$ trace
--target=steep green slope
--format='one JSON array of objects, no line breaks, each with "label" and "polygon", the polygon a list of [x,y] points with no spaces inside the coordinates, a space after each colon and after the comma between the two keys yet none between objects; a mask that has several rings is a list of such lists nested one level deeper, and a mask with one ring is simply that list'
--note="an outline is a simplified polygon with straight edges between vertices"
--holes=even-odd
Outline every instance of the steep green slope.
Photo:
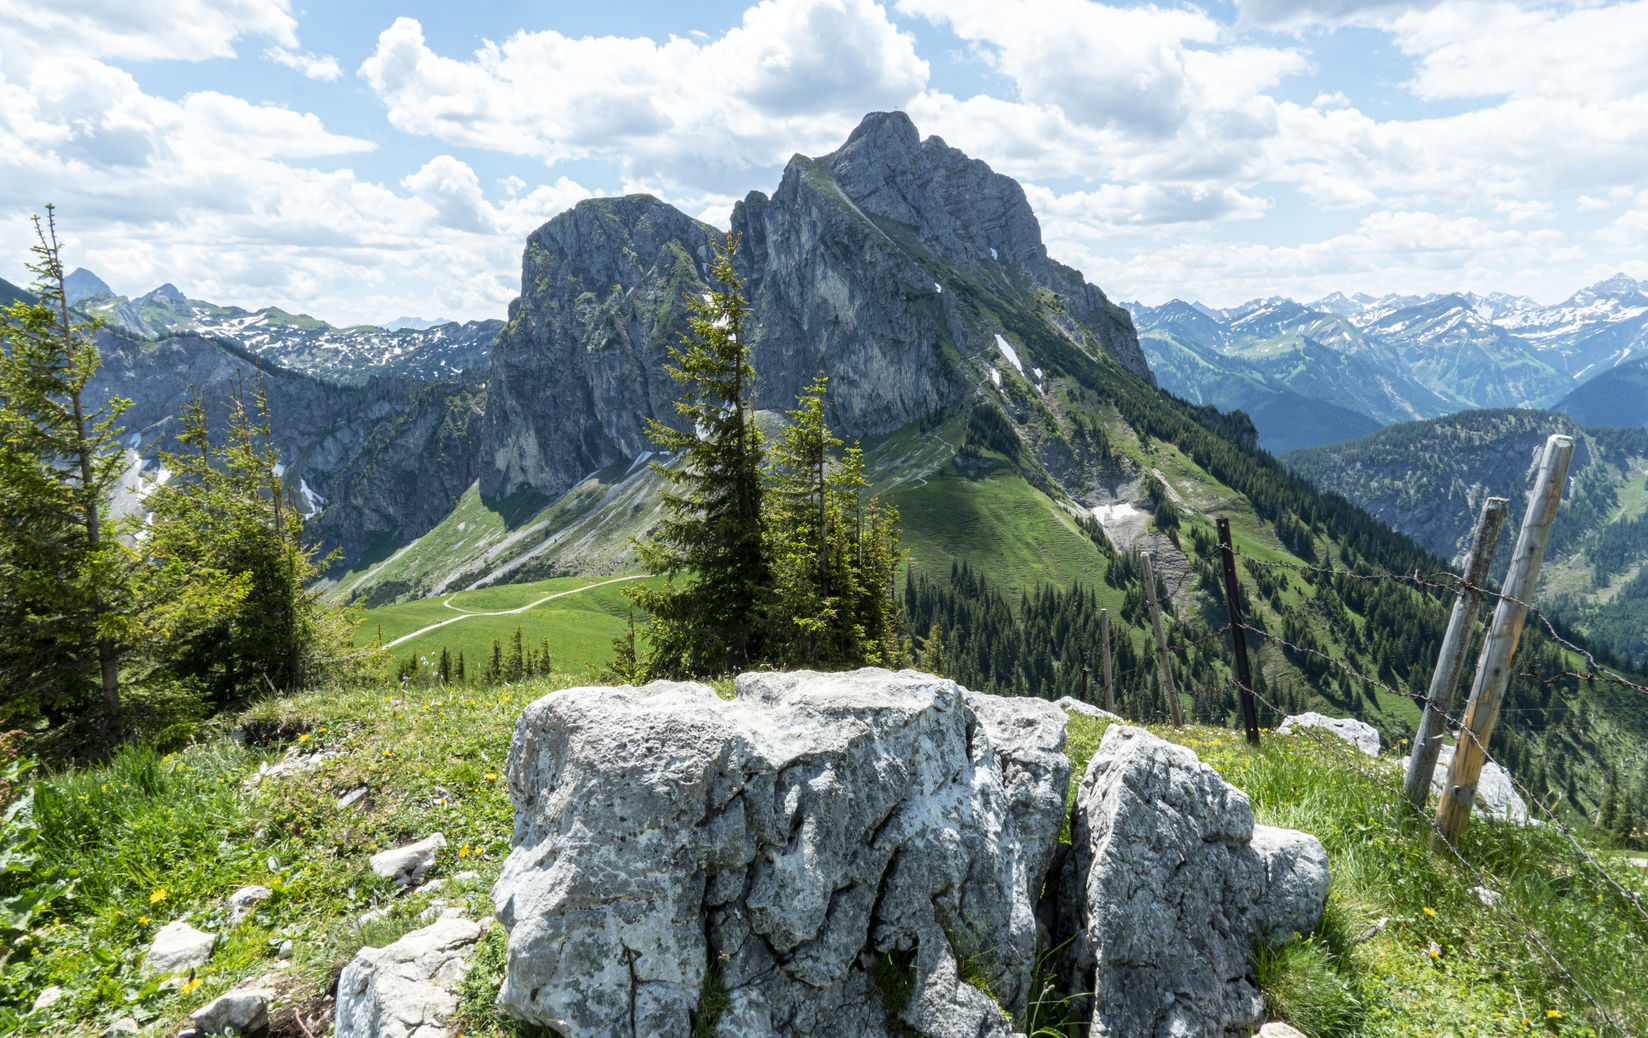
[{"label": "steep green slope", "polygon": [[[1568,416],[1551,412],[1503,410],[1465,412],[1440,419],[1394,426],[1353,442],[1290,453],[1286,463],[1327,490],[1341,493],[1443,557],[1462,553],[1482,499],[1490,495],[1510,497],[1513,526],[1524,513],[1533,468],[1546,437],[1556,432],[1576,437],[1576,451],[1571,478],[1552,530],[1543,585],[1543,604],[1601,643],[1639,662],[1648,651],[1648,431],[1606,428],[1585,429]],[[1495,574],[1508,566],[1509,548],[1501,546]]]},{"label": "steep green slope", "polygon": [[1648,357],[1644,357],[1605,371],[1572,391],[1552,406],[1552,410],[1568,414],[1585,426],[1648,427]]}]

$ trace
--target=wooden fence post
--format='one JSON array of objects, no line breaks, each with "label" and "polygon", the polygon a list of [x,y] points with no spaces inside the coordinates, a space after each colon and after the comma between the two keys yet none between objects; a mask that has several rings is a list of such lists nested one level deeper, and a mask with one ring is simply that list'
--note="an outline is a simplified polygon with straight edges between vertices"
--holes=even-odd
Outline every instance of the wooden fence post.
[{"label": "wooden fence post", "polygon": [[1510,677],[1510,664],[1525,621],[1528,602],[1536,588],[1552,521],[1565,484],[1575,444],[1571,437],[1553,434],[1547,440],[1540,468],[1502,594],[1484,644],[1458,744],[1437,809],[1433,848],[1444,840],[1455,843],[1467,823],[1492,730]]},{"label": "wooden fence post", "polygon": [[1217,519],[1217,530],[1220,544],[1224,585],[1239,687],[1239,693],[1247,741],[1256,748],[1260,741],[1256,709],[1245,636],[1245,627],[1239,604],[1239,597],[1229,519],[1222,517]]},{"label": "wooden fence post", "polygon": [[1101,649],[1105,698],[1104,709],[1111,713],[1115,712],[1109,621],[1107,609],[1101,609],[1100,620]]},{"label": "wooden fence post", "polygon": [[1182,727],[1184,723],[1182,709],[1173,680],[1156,591],[1151,556],[1147,553],[1141,553],[1142,572],[1153,629],[1156,655],[1163,691],[1168,703],[1172,723],[1177,727]]},{"label": "wooden fence post", "polygon": [[1464,582],[1457,595],[1429,687],[1421,722],[1415,738],[1402,794],[1416,810],[1424,812],[1437,758],[1447,731],[1447,715],[1453,711],[1458,678],[1463,666],[1483,598],[1481,590],[1486,584],[1508,507],[1507,498],[1490,497],[1483,504],[1464,569]]}]

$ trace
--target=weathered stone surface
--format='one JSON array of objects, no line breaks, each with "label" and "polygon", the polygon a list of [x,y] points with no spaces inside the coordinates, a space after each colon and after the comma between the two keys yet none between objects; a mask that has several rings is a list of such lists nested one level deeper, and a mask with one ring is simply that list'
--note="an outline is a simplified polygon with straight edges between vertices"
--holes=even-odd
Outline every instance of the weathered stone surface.
[{"label": "weathered stone surface", "polygon": [[510,930],[510,962],[499,1002],[514,1015],[588,1038],[687,1035],[712,961],[727,999],[722,1035],[889,1035],[888,1017],[868,973],[878,956],[906,955],[915,982],[902,1020],[936,1038],[1009,1035],[1012,1028],[995,1002],[960,980],[957,957],[990,973],[1003,1006],[1023,1008],[1037,945],[1034,905],[1061,826],[1067,777],[1063,714],[1046,701],[976,696],[930,675],[868,669],[848,674],[755,674],[738,678],[736,700],[724,702],[703,684],[658,682],[642,688],[580,688],[554,693],[529,706],[518,721],[506,771],[517,816],[512,850],[493,894],[498,917]]},{"label": "weathered stone surface", "polygon": [[383,948],[363,948],[339,976],[334,1038],[447,1038],[446,1025],[458,1007],[458,990],[476,946],[484,931],[480,924],[450,916],[409,934]]},{"label": "weathered stone surface", "polygon": [[237,988],[216,999],[190,1014],[195,1026],[206,1035],[224,1035],[232,1032],[239,1035],[256,1035],[269,1027],[268,1003],[275,994],[270,990],[254,986]]},{"label": "weathered stone surface", "polygon": [[155,936],[143,964],[144,972],[173,972],[203,963],[209,959],[216,942],[216,936],[197,930],[181,919],[163,926]]},{"label": "weathered stone surface", "polygon": [[[1511,775],[1504,767],[1487,760],[1483,765],[1473,802],[1473,811],[1492,818],[1526,824],[1530,820],[1527,804],[1518,794]],[[1457,748],[1457,734],[1451,734],[1441,747],[1431,779],[1431,793],[1439,796],[1446,785],[1447,774]],[[1407,767],[1410,758],[1404,757],[1402,761],[1403,769]]]},{"label": "weathered stone surface", "polygon": [[443,833],[438,832],[423,840],[374,854],[369,860],[369,866],[372,872],[381,877],[391,879],[404,885],[416,882],[434,866],[439,849],[447,844]]},{"label": "weathered stone surface", "polygon": [[1352,718],[1333,718],[1313,711],[1287,717],[1276,730],[1276,734],[1292,734],[1296,729],[1308,727],[1323,729],[1354,745],[1365,754],[1376,757],[1380,750],[1380,737],[1378,731],[1367,723]]},{"label": "weathered stone surface", "polygon": [[280,761],[260,765],[256,773],[246,779],[242,785],[243,790],[250,791],[254,789],[265,779],[278,778],[299,774],[316,769],[338,756],[336,751],[319,751],[311,753],[300,753],[298,747],[294,746],[289,748]]},{"label": "weathered stone surface", "polygon": [[1069,696],[1065,696],[1056,701],[1054,705],[1067,712],[1086,716],[1118,721],[1124,720],[1120,716],[1088,703],[1081,701]]},{"label": "weathered stone surface", "polygon": [[1082,779],[1072,820],[1072,847],[1059,882],[1060,915],[1054,939],[1071,938],[1064,964],[1071,991],[1095,992],[1091,1006],[1092,1034],[1130,1038],[1248,1035],[1264,1021],[1263,997],[1250,980],[1249,960],[1255,939],[1276,941],[1319,924],[1328,886],[1325,850],[1312,835],[1255,825],[1247,797],[1186,749],[1128,725],[1111,725]]},{"label": "weathered stone surface", "polygon": [[1256,1038],[1309,1038],[1304,1033],[1288,1024],[1279,1021],[1266,1023],[1259,1031]]},{"label": "weathered stone surface", "polygon": [[259,904],[273,896],[273,891],[269,888],[259,885],[250,885],[240,888],[228,896],[227,903],[230,910],[228,923],[232,927],[238,926],[255,913]]},{"label": "weathered stone surface", "polygon": [[127,1035],[135,1035],[139,1033],[140,1028],[136,1020],[131,1017],[123,1017],[118,1019],[102,1032],[99,1038],[122,1038]]},{"label": "weathered stone surface", "polygon": [[39,1013],[52,1007],[64,997],[64,991],[59,985],[51,985],[41,990],[34,1000],[32,1005],[31,1012]]}]

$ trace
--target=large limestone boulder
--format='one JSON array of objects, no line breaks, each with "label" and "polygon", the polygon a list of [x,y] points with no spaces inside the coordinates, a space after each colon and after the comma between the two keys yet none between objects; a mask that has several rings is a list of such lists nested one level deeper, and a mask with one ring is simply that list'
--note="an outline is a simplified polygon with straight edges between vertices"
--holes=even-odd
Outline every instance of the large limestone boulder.
[{"label": "large limestone boulder", "polygon": [[1072,848],[1060,879],[1057,939],[1069,939],[1064,962],[1070,991],[1091,992],[1091,1034],[1124,1038],[1249,1035],[1265,1020],[1263,997],[1250,980],[1250,957],[1256,940],[1277,941],[1319,925],[1329,884],[1325,851],[1315,836],[1255,824],[1248,798],[1185,748],[1128,725],[1111,725],[1082,779],[1072,820]]},{"label": "large limestone boulder", "polygon": [[[1529,816],[1527,804],[1518,794],[1511,774],[1502,766],[1491,761],[1484,761],[1473,802],[1473,810],[1488,817],[1523,824],[1527,823]],[[1431,780],[1431,793],[1439,796],[1445,787],[1447,774],[1457,749],[1457,734],[1441,745]],[[1410,757],[1404,757],[1401,764],[1406,770]]]},{"label": "large limestone boulder", "polygon": [[457,917],[444,917],[431,925],[411,932],[384,948],[364,947],[338,977],[334,1038],[447,1038],[447,1024],[458,1008],[459,988],[484,929],[477,923]]},{"label": "large limestone boulder", "polygon": [[1355,746],[1364,753],[1371,756],[1377,756],[1380,750],[1380,737],[1377,729],[1367,723],[1351,718],[1335,718],[1312,711],[1289,716],[1275,729],[1278,735],[1292,734],[1299,728],[1317,728],[1325,730]]},{"label": "large limestone boulder", "polygon": [[[1004,1010],[1023,1010],[1038,943],[1034,910],[1061,826],[1068,779],[1063,714],[1046,701],[972,695],[948,680],[917,673],[868,669],[846,674],[745,674],[729,703],[701,684],[656,682],[643,688],[575,688],[552,694],[529,706],[518,720],[507,767],[516,820],[512,849],[493,894],[498,917],[510,930],[508,971],[498,1001],[512,1015],[586,1038],[689,1035],[706,983],[720,984],[725,1001],[719,1034],[887,1036],[897,1027],[871,974],[910,978],[901,1023],[933,1038],[1013,1034]],[[1002,1006],[960,978],[984,973]]]}]

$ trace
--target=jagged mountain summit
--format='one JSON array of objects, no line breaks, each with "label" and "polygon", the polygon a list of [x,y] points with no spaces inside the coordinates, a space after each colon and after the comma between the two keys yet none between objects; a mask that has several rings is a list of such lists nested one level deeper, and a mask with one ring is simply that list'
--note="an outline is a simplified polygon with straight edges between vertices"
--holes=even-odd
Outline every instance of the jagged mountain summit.
[{"label": "jagged mountain summit", "polygon": [[388,326],[361,325],[341,328],[316,318],[271,307],[252,311],[190,298],[174,284],[166,283],[133,300],[116,294],[95,273],[80,267],[64,281],[70,304],[89,315],[103,318],[108,325],[139,338],[151,340],[186,333],[223,340],[282,367],[333,382],[362,384],[372,375],[397,375],[425,379],[448,377],[484,366],[502,321],[436,322],[402,318]]},{"label": "jagged mountain summit", "polygon": [[1193,401],[1243,409],[1254,417],[1262,445],[1277,452],[1353,438],[1392,423],[1434,417],[1470,408],[1548,407],[1586,381],[1648,352],[1648,286],[1619,273],[1551,307],[1511,294],[1438,293],[1427,295],[1348,296],[1337,292],[1305,305],[1276,296],[1221,310],[1175,300],[1158,307],[1129,304],[1146,353],[1164,388]]},{"label": "jagged mountain summit", "polygon": [[[793,157],[772,197],[754,191],[735,207],[730,226],[755,323],[749,331],[760,408],[782,411],[821,370],[831,378],[832,423],[850,438],[887,432],[932,413],[961,396],[1005,359],[1023,369],[1008,342],[1005,311],[1034,314],[1073,348],[1110,358],[1143,380],[1153,380],[1127,315],[1077,272],[1050,259],[1021,186],[932,136],[922,141],[907,115],[897,112],[868,115],[839,150],[819,158]],[[500,497],[525,490],[555,497],[591,472],[647,452],[643,418],[672,422],[675,387],[663,370],[668,347],[684,325],[683,295],[706,291],[707,263],[723,233],[648,195],[584,201],[531,235],[523,257],[522,291],[496,346],[483,449],[491,463],[482,478],[481,492]],[[566,406],[541,407],[550,393]],[[979,291],[957,296],[964,284]]]}]

